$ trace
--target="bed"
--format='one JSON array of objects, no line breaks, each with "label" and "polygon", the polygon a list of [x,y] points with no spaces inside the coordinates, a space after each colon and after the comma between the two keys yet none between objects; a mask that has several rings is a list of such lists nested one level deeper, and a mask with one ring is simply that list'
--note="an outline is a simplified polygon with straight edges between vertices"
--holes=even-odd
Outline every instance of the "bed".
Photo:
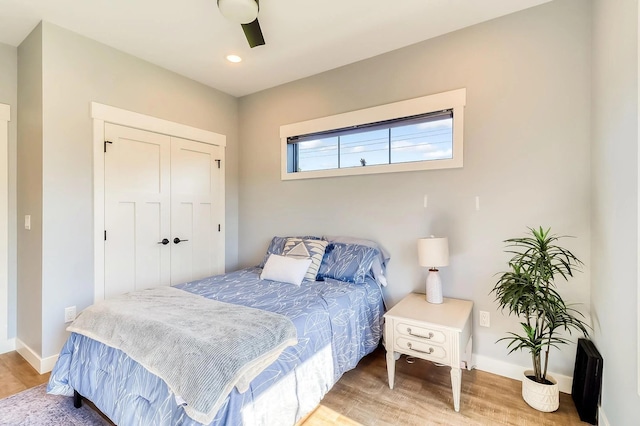
[{"label": "bed", "polygon": [[313,410],[343,373],[355,367],[360,359],[374,350],[381,340],[384,308],[381,286],[384,282],[384,268],[389,256],[375,244],[354,244],[352,240],[322,240],[309,237],[295,237],[296,242],[324,241],[322,250],[308,250],[308,255],[315,256],[316,270],[312,275],[319,280],[305,279],[298,284],[265,278],[273,259],[295,254],[287,245],[293,237],[274,237],[262,263],[258,266],[175,286],[180,290],[221,302],[258,309],[282,315],[291,320],[297,333],[297,343],[284,349],[276,360],[263,369],[248,385],[248,389],[241,393],[236,386],[230,391],[210,422],[202,423],[189,416],[185,408],[189,403],[172,391],[165,381],[141,365],[124,352],[79,333],[72,333],[62,349],[47,388],[49,393],[73,396],[74,392],[88,399],[117,425],[151,424],[158,425],[292,425]]}]

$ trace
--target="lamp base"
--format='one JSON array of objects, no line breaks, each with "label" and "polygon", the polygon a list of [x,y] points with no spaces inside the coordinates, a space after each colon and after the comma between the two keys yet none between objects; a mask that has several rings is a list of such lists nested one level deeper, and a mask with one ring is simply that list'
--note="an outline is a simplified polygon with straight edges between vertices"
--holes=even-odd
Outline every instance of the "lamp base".
[{"label": "lamp base", "polygon": [[426,299],[429,303],[438,304],[443,303],[442,289],[441,282],[438,270],[434,268],[428,270],[429,272],[426,281]]}]

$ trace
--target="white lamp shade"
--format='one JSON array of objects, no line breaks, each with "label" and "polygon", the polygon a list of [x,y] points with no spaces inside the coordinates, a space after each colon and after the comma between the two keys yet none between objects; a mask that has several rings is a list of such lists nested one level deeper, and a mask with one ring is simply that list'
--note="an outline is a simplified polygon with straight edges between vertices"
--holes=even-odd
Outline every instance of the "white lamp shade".
[{"label": "white lamp shade", "polygon": [[448,237],[432,237],[427,238],[422,238],[418,240],[418,247],[419,263],[421,267],[435,268],[449,265]]},{"label": "white lamp shade", "polygon": [[218,6],[222,15],[227,19],[232,22],[243,24],[247,24],[252,22],[257,18],[259,9],[258,3],[254,0],[218,0]]}]

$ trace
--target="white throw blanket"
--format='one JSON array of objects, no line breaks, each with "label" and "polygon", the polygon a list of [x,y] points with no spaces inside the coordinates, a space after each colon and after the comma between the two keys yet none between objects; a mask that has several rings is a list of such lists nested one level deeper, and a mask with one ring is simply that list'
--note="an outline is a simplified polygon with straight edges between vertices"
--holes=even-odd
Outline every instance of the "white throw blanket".
[{"label": "white throw blanket", "polygon": [[185,411],[192,419],[208,425],[235,385],[241,393],[246,390],[250,381],[275,360],[285,348],[297,343],[296,330],[291,320],[282,315],[252,308],[215,301],[170,287],[161,287],[129,293],[96,304],[83,311],[66,330],[78,333],[125,352],[130,357],[164,380],[172,391],[186,402]]}]

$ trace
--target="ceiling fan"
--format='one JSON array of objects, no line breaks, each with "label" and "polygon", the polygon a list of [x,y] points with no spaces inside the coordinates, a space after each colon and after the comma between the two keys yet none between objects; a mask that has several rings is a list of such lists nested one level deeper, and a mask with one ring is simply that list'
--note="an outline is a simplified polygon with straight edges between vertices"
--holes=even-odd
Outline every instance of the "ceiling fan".
[{"label": "ceiling fan", "polygon": [[240,23],[244,32],[246,38],[251,48],[266,44],[257,18],[259,10],[259,0],[217,0],[217,4],[222,15],[227,19],[236,23]]}]

